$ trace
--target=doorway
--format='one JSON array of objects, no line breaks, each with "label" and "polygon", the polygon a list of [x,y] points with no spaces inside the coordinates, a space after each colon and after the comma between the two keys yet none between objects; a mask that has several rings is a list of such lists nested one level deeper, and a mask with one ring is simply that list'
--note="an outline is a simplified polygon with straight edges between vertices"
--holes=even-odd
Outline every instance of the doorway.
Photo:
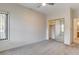
[{"label": "doorway", "polygon": [[49,25],[49,39],[55,39],[55,25]]},{"label": "doorway", "polygon": [[73,43],[79,44],[79,18],[75,18],[73,21]]},{"label": "doorway", "polygon": [[49,20],[48,21],[48,32],[49,40],[55,40],[60,42],[64,42],[64,19],[63,18],[61,19]]}]

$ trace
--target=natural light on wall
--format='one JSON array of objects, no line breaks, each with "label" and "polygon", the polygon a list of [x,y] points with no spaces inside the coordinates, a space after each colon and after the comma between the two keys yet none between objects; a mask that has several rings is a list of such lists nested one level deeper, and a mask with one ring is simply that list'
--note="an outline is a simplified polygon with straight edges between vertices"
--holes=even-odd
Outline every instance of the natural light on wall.
[{"label": "natural light on wall", "polygon": [[78,27],[79,25],[79,20],[77,23]]}]

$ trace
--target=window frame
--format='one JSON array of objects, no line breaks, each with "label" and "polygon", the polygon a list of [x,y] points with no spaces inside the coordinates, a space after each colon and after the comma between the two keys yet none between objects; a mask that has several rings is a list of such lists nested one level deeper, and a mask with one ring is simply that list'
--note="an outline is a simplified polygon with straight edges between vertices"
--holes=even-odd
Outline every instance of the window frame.
[{"label": "window frame", "polygon": [[8,33],[9,35],[8,30],[8,12],[0,12],[0,14],[5,14],[6,15],[5,26],[5,34],[6,38],[4,39],[0,39],[1,40],[8,40]]}]

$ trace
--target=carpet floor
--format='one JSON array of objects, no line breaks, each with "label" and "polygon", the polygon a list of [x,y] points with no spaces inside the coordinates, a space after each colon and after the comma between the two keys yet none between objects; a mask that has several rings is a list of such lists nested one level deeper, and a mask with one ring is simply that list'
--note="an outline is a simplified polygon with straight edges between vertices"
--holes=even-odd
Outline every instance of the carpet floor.
[{"label": "carpet floor", "polygon": [[63,45],[65,44],[52,40],[44,40],[46,41],[42,41],[37,43],[27,45],[20,47],[11,49],[1,52],[0,51],[0,55],[79,55],[79,45],[74,44],[71,46]]}]

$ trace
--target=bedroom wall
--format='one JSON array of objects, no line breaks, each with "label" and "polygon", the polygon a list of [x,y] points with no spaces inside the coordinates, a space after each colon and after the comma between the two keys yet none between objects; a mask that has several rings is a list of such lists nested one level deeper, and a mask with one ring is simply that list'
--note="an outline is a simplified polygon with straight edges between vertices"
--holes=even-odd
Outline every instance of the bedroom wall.
[{"label": "bedroom wall", "polygon": [[3,11],[8,11],[9,15],[9,39],[8,40],[4,40],[0,41],[0,51],[2,51],[8,49],[18,47],[20,46],[29,44],[37,42],[42,41],[46,39],[46,35],[45,37],[46,33],[46,19],[44,18],[46,18],[44,14],[43,16],[43,14],[28,8],[26,8],[17,4],[0,4],[0,10]]}]

